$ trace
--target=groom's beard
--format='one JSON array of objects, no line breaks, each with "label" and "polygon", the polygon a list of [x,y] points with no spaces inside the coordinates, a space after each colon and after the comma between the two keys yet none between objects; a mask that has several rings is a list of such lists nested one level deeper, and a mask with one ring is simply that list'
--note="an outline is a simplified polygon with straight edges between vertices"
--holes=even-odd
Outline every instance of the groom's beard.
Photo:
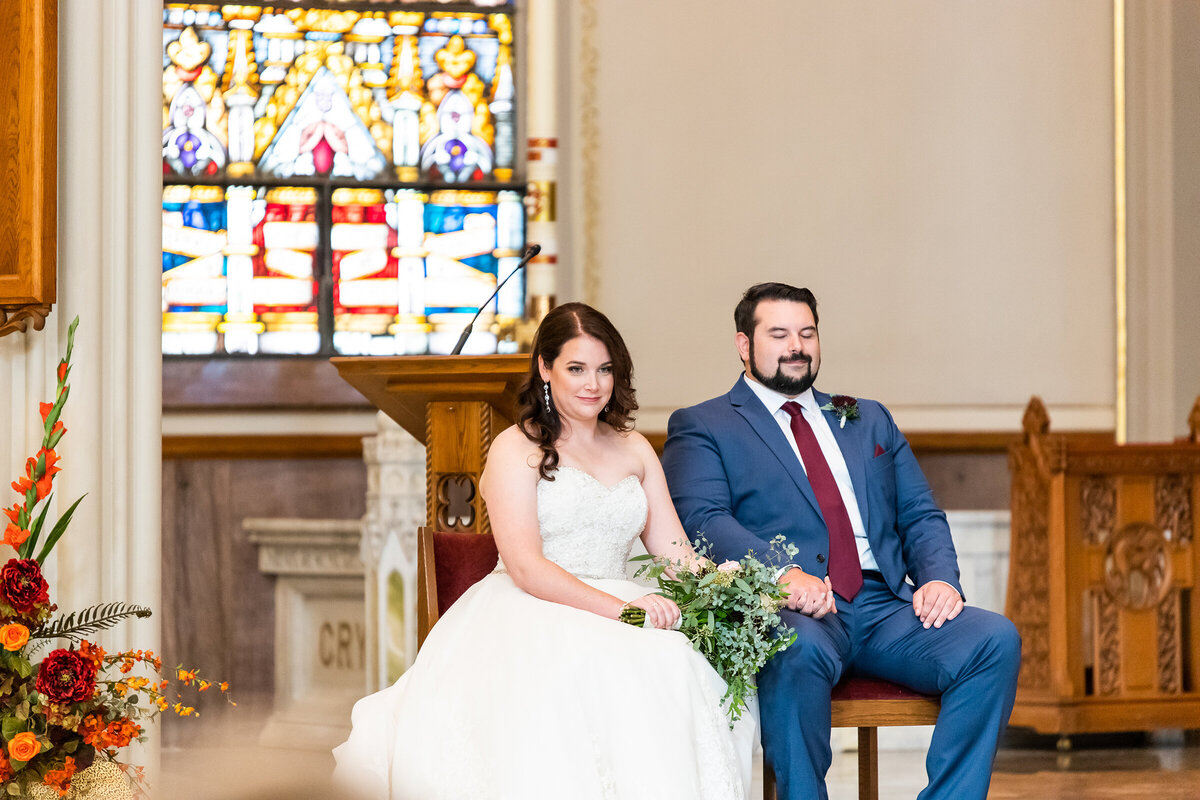
[{"label": "groom's beard", "polygon": [[[774,375],[769,376],[758,369],[755,359],[753,340],[751,339],[749,345],[749,360],[751,375],[763,385],[786,396],[796,396],[806,391],[814,384],[817,373],[811,367],[811,358],[801,355],[781,359]],[[790,377],[782,372],[783,363],[806,363],[809,367],[807,374],[799,378]]]}]

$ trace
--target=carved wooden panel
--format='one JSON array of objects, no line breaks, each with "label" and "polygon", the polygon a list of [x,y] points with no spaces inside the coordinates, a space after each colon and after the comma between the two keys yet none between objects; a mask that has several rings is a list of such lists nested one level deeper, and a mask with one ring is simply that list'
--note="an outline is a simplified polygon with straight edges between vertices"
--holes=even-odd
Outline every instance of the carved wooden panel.
[{"label": "carved wooden panel", "polygon": [[438,530],[492,533],[479,484],[495,430],[507,422],[488,402],[466,400],[429,403],[426,415],[426,482],[429,525]]},{"label": "carved wooden panel", "polygon": [[0,221],[0,335],[24,330],[30,325],[41,330],[56,293],[56,240],[57,2],[5,2],[0,5],[0,106]]},{"label": "carved wooden panel", "polygon": [[1050,684],[1049,587],[1047,573],[1049,522],[1048,514],[1049,496],[1049,479],[1031,452],[1023,448],[1016,448],[1010,454],[1010,464],[1013,472],[1012,497],[1012,542],[1007,603],[1007,614],[1017,626],[1022,638],[1022,664],[1019,676],[1019,685],[1032,689],[1046,689]]},{"label": "carved wooden panel", "polygon": [[1097,593],[1094,618],[1096,629],[1095,680],[1098,694],[1105,696],[1115,695],[1119,691],[1121,679],[1120,660],[1120,640],[1119,613],[1115,603],[1103,593]]},{"label": "carved wooden panel", "polygon": [[1156,524],[1165,531],[1171,531],[1170,538],[1182,547],[1190,546],[1194,521],[1191,499],[1192,481],[1181,473],[1157,476],[1155,484],[1155,496]]},{"label": "carved wooden panel", "polygon": [[1104,588],[1109,599],[1122,609],[1143,610],[1157,606],[1166,595],[1172,584],[1172,562],[1162,530],[1151,524],[1138,522],[1124,526],[1112,539],[1106,549],[1104,561]]},{"label": "carved wooden panel", "polygon": [[1180,593],[1176,591],[1168,594],[1159,605],[1157,611],[1157,645],[1158,687],[1161,692],[1173,694],[1181,693],[1183,678],[1182,637],[1180,606]]},{"label": "carved wooden panel", "polygon": [[435,525],[439,531],[473,531],[476,526],[476,516],[475,501],[478,494],[474,476],[460,473],[443,475],[438,476],[433,508]]},{"label": "carved wooden panel", "polygon": [[1116,511],[1116,485],[1114,480],[1107,476],[1090,476],[1081,482],[1081,497],[1084,540],[1090,544],[1101,545],[1107,541],[1113,530]]}]

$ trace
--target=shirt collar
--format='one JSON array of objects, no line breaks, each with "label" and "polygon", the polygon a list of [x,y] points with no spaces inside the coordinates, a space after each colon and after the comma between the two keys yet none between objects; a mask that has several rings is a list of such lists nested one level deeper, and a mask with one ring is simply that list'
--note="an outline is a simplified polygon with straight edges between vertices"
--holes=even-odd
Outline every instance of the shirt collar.
[{"label": "shirt collar", "polygon": [[775,416],[781,409],[784,403],[791,401],[797,402],[807,411],[814,414],[820,413],[811,386],[796,398],[791,398],[765,386],[743,373],[742,379],[763,404],[771,415]]}]

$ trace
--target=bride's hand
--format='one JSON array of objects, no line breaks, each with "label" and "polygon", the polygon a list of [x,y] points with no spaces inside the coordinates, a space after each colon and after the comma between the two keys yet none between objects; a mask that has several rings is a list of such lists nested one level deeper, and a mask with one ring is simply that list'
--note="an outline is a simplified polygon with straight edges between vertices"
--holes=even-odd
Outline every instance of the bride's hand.
[{"label": "bride's hand", "polygon": [[646,613],[646,618],[653,627],[661,629],[672,629],[682,614],[675,602],[658,594],[649,594],[631,601],[630,605],[643,609]]}]

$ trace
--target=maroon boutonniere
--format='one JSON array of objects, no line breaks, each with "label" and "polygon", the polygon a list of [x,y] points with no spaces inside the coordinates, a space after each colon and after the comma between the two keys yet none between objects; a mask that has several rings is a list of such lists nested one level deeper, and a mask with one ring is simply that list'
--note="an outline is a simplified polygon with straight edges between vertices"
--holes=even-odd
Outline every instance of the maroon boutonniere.
[{"label": "maroon boutonniere", "polygon": [[839,420],[839,427],[844,428],[846,424],[847,420],[858,419],[860,415],[856,399],[853,397],[845,395],[833,395],[830,402],[820,408],[823,411],[831,411],[836,415]]}]

